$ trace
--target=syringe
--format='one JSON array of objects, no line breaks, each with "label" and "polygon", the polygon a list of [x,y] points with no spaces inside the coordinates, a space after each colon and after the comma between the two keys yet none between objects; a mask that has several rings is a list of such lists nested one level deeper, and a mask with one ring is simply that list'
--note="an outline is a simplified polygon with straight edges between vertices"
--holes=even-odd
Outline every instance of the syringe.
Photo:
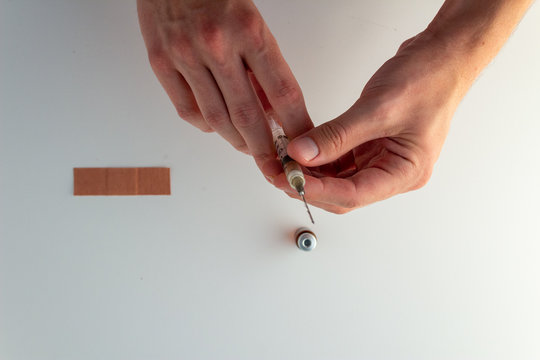
[{"label": "syringe", "polygon": [[305,192],[304,188],[305,182],[305,178],[300,165],[289,156],[287,152],[287,146],[289,142],[288,138],[285,134],[281,126],[276,123],[271,112],[268,112],[267,115],[277,154],[281,162],[289,184],[294,190],[296,190],[303,200],[311,221],[314,225],[314,221],[305,198]]}]

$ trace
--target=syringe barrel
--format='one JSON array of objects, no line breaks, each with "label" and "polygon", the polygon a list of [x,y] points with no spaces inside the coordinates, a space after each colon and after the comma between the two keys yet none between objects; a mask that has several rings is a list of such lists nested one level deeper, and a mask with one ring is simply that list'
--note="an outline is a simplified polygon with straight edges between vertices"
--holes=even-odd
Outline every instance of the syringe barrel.
[{"label": "syringe barrel", "polygon": [[278,157],[282,163],[283,167],[285,164],[285,162],[292,160],[287,153],[287,147],[289,142],[288,138],[281,127],[277,127],[272,129],[272,133],[275,146]]},{"label": "syringe barrel", "polygon": [[269,116],[269,121],[277,154],[281,162],[288,181],[291,187],[299,193],[299,194],[304,192],[305,179],[303,173],[301,166],[287,154],[287,148],[289,141],[282,128],[274,120],[270,114]]}]

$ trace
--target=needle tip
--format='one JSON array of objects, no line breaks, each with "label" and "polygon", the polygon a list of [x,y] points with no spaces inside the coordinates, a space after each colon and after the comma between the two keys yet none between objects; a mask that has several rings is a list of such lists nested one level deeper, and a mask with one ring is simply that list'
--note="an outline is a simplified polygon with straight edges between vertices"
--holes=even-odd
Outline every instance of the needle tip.
[{"label": "needle tip", "polygon": [[300,194],[303,200],[307,211],[309,216],[312,223],[312,224],[316,224],[314,222],[314,220],[311,213],[307,203],[305,199],[304,192],[301,192]]}]

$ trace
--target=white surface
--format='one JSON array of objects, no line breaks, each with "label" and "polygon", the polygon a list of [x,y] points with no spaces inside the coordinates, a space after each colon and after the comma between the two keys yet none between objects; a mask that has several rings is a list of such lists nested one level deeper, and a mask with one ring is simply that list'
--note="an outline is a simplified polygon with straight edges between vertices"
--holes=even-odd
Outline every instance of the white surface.
[{"label": "white surface", "polygon": [[[461,104],[432,179],[425,188],[340,216],[313,209],[319,243],[315,251],[306,254],[294,248],[290,232],[309,223],[303,206],[270,187],[249,160],[214,135],[203,134],[178,119],[148,65],[138,27],[134,1],[1,1],[0,27],[0,359],[540,359],[540,186],[538,135],[540,131],[540,7],[536,3],[496,60],[489,66]],[[430,0],[404,1],[280,1],[261,0],[257,2],[302,87],[313,119],[320,124],[350,107],[373,72],[394,53],[401,41],[423,29],[441,4]],[[171,166],[172,197],[72,197],[72,168],[76,166],[158,166]]]}]

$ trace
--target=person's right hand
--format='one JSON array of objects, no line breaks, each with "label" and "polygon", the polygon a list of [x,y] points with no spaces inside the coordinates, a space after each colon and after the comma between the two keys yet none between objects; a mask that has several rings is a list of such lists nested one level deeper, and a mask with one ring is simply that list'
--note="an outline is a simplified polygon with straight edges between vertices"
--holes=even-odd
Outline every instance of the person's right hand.
[{"label": "person's right hand", "polygon": [[[176,108],[179,116],[205,132],[216,131],[237,149],[253,156],[260,167],[269,160],[275,160],[275,150],[263,110],[248,75],[254,76],[280,119],[287,135],[293,138],[311,129],[313,125],[308,115],[300,88],[289,67],[285,61],[275,40],[257,9],[251,0],[138,0],[138,11],[141,30],[148,52],[151,65],[157,77]],[[277,166],[265,166],[265,175],[275,176],[281,169]]]}]

